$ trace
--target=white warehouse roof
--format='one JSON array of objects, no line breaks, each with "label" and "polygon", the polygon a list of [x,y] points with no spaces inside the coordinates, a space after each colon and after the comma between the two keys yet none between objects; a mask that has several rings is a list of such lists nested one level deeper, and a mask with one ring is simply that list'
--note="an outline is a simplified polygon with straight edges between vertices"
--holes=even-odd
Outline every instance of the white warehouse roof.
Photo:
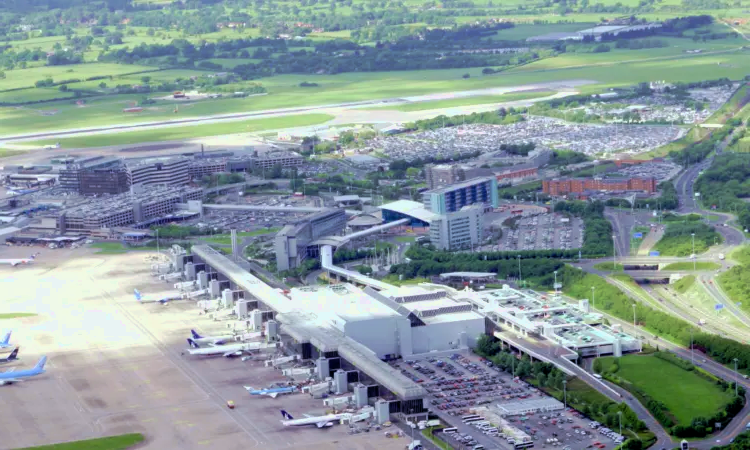
[{"label": "white warehouse roof", "polygon": [[378,208],[388,210],[403,214],[416,218],[425,222],[430,222],[439,216],[426,209],[422,203],[410,200],[397,200],[397,201],[382,205]]}]

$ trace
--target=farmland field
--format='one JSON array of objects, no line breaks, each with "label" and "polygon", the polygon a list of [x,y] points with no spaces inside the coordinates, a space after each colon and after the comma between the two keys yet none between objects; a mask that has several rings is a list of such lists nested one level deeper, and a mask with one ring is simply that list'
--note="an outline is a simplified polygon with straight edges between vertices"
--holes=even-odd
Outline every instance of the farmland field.
[{"label": "farmland field", "polygon": [[140,131],[101,134],[44,141],[28,142],[28,145],[35,145],[39,146],[58,143],[65,148],[79,148],[124,145],[139,143],[189,139],[201,137],[245,133],[251,133],[259,131],[316,125],[330,121],[334,116],[323,114],[304,114],[251,120],[226,122],[211,124],[162,128]]},{"label": "farmland field", "polygon": [[[617,376],[632,384],[643,391],[654,399],[663,403],[675,418],[679,424],[689,425],[694,417],[710,417],[731,400],[731,394],[722,390],[719,386],[689,371],[683,369],[671,363],[650,355],[628,355],[619,358],[620,369],[616,372]],[[601,358],[603,371],[606,372],[613,362],[613,357]]]}]

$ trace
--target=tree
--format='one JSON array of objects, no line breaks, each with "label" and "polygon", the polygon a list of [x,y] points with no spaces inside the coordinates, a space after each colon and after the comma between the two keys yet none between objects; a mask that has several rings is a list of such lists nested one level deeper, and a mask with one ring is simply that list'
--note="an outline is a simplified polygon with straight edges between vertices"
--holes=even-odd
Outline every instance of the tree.
[{"label": "tree", "polygon": [[142,75],[141,80],[143,84],[147,84],[151,81],[151,77],[149,76],[143,76]]},{"label": "tree", "polygon": [[470,74],[467,73],[462,76],[463,79],[467,79],[470,78]]}]

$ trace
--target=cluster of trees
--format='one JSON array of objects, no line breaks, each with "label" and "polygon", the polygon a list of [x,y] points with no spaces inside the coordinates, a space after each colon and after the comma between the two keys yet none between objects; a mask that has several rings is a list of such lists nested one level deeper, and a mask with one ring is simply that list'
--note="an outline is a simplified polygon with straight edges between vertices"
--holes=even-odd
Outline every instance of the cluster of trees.
[{"label": "cluster of trees", "polygon": [[565,166],[573,164],[577,164],[585,162],[589,160],[589,158],[586,154],[579,152],[567,150],[555,150],[552,154],[549,164],[555,166]]},{"label": "cluster of trees", "polygon": [[750,197],[750,155],[739,153],[725,153],[716,157],[710,167],[704,171],[695,183],[695,190],[701,193],[701,198],[704,204],[714,206],[719,210],[735,212],[738,216],[742,228],[750,228],[750,205],[742,199]]},{"label": "cluster of trees", "polygon": [[505,152],[511,154],[526,156],[535,149],[536,145],[532,142],[525,142],[523,143],[510,144],[504,143],[500,145],[500,150]]},{"label": "cluster of trees", "polygon": [[206,234],[206,231],[198,227],[190,226],[167,225],[165,226],[155,226],[151,227],[151,231],[158,232],[159,239],[183,239],[190,236],[197,236]]},{"label": "cluster of trees", "polygon": [[580,252],[586,257],[602,257],[612,255],[612,225],[604,216],[605,203],[598,201],[591,202],[579,201],[562,201],[555,204],[555,212],[567,213],[583,219],[585,229],[584,234],[583,245]]},{"label": "cluster of trees", "polygon": [[472,113],[467,115],[462,115],[448,116],[442,115],[429,119],[425,119],[410,123],[405,124],[405,128],[412,130],[430,130],[467,124],[478,123],[505,125],[524,121],[523,115],[519,115],[524,111],[511,108],[508,109],[502,108],[495,112]]},{"label": "cluster of trees", "polygon": [[733,133],[736,128],[742,125],[741,119],[736,118],[728,120],[722,128],[712,131],[708,136],[701,140],[693,143],[681,150],[676,150],[669,153],[670,158],[681,165],[695,164],[703,160],[720,145],[724,145],[724,141]]},{"label": "cluster of trees", "polygon": [[[489,360],[500,369],[524,380],[561,400],[563,396],[563,383],[568,377],[552,364],[538,361],[532,363],[527,355],[519,357],[507,351],[501,351],[500,347],[495,339],[483,334],[478,340],[474,351]],[[643,432],[647,430],[645,423],[624,403],[615,403],[592,389],[585,387],[586,391],[582,392],[572,386],[568,386],[566,399],[568,404],[586,416],[610,427],[622,426],[635,432]],[[623,444],[622,449],[636,450],[641,448],[641,442],[629,440]]]},{"label": "cluster of trees", "polygon": [[[431,247],[419,246],[411,246],[406,255],[411,261],[401,264],[391,266],[390,273],[402,276],[407,279],[437,275],[441,273],[460,271],[490,272],[497,273],[499,278],[521,278],[525,279],[549,276],[555,271],[560,269],[563,265],[562,261],[552,258],[561,258],[577,256],[577,251],[574,256],[570,250],[553,250],[510,252],[494,252],[454,253],[442,251],[438,251]],[[518,255],[521,255],[520,264],[520,275]]]},{"label": "cluster of trees", "polygon": [[615,45],[615,48],[622,49],[638,49],[657,48],[661,48],[669,46],[668,42],[661,39],[640,39],[638,40],[618,40]]},{"label": "cluster of trees", "polygon": [[237,173],[217,173],[219,174],[205,175],[203,176],[200,181],[202,185],[208,187],[225,185],[239,183],[243,182],[245,179],[243,174]]},{"label": "cluster of trees", "polygon": [[647,208],[653,210],[673,210],[679,208],[679,197],[676,189],[674,185],[671,181],[664,181],[657,186],[660,192],[660,196],[656,198],[636,199],[635,204],[635,208]]}]

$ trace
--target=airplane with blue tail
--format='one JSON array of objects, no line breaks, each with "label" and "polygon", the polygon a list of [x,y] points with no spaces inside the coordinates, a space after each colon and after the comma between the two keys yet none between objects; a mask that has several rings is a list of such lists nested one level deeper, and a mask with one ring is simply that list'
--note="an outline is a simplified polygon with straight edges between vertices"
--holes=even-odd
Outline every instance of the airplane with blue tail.
[{"label": "airplane with blue tail", "polygon": [[41,358],[34,368],[20,371],[16,371],[12,368],[5,372],[0,373],[0,386],[19,382],[38,375],[45,373],[44,367],[47,360],[47,356],[42,356]]},{"label": "airplane with blue tail", "polygon": [[0,348],[9,348],[11,347],[10,340],[12,331],[8,331],[0,342]]},{"label": "airplane with blue tail", "polygon": [[155,298],[145,297],[138,289],[134,289],[134,296],[136,300],[140,303],[159,303],[165,306],[169,302],[173,300],[178,300],[182,299],[181,295],[168,295],[164,297],[159,298]]},{"label": "airplane with blue tail", "polygon": [[15,347],[11,353],[6,357],[0,358],[0,364],[1,364],[18,361],[21,359],[19,357],[18,359],[19,347]]},{"label": "airplane with blue tail", "polygon": [[272,388],[258,389],[248,386],[243,387],[252,395],[264,395],[272,397],[270,398],[275,398],[279,395],[285,394],[289,394],[297,392],[297,388],[295,386],[283,387]]}]

